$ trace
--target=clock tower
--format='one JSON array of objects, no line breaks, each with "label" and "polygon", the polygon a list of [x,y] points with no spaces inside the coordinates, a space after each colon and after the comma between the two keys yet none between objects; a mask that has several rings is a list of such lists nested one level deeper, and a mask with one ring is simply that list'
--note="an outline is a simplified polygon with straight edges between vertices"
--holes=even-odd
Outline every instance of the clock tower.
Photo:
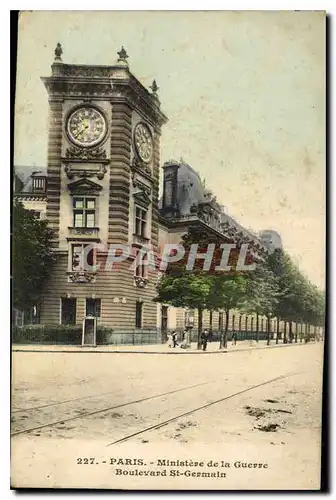
[{"label": "clock tower", "polygon": [[[55,60],[51,68],[51,76],[42,78],[48,93],[49,107],[47,218],[54,233],[54,244],[58,257],[58,262],[44,293],[41,308],[41,323],[56,323],[79,324],[88,315],[97,317],[98,324],[113,328],[117,335],[131,329],[147,329],[156,327],[156,304],[151,301],[155,295],[156,272],[148,266],[139,266],[135,269],[130,269],[138,247],[158,248],[158,200],[161,126],[168,120],[160,108],[156,81],[148,91],[130,71],[127,52],[122,46],[115,64],[111,66],[65,64],[62,60],[62,46],[58,44],[55,51]],[[119,263],[116,269],[107,269],[106,258],[111,244],[128,246],[131,250],[129,259]]]}]

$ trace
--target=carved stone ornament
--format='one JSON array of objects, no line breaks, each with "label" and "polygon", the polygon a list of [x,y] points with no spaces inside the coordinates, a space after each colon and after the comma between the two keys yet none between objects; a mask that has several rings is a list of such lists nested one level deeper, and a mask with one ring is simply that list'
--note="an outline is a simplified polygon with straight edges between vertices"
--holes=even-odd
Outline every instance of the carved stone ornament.
[{"label": "carved stone ornament", "polygon": [[152,172],[151,169],[148,164],[135,157],[134,157],[132,161],[132,162],[131,166],[135,168],[139,169],[143,171],[147,174],[151,176]]},{"label": "carved stone ornament", "polygon": [[123,46],[122,46],[120,51],[118,52],[117,53],[119,57],[118,58],[118,62],[126,62],[127,64],[127,60],[129,57],[126,51]]},{"label": "carved stone ornament", "polygon": [[96,273],[91,273],[83,271],[84,272],[69,272],[68,275],[68,280],[69,282],[78,283],[92,283],[95,281],[96,277]]},{"label": "carved stone ornament", "polygon": [[54,60],[57,61],[62,61],[62,57],[61,57],[63,53],[62,47],[60,43],[57,43],[57,45],[54,52],[55,53],[55,57]]},{"label": "carved stone ornament", "polygon": [[144,192],[149,196],[151,195],[152,189],[148,186],[142,182],[134,175],[133,174],[132,180],[133,186]]},{"label": "carved stone ornament", "polygon": [[79,236],[88,237],[92,236],[93,237],[98,237],[99,229],[100,228],[95,227],[91,228],[77,227],[69,227],[69,234],[72,236]]},{"label": "carved stone ornament", "polygon": [[[112,76],[113,68],[109,67],[90,66],[82,65],[63,64],[62,68],[58,69],[58,74],[61,76],[76,77],[105,78],[109,78]],[[56,56],[56,50],[55,53]]]},{"label": "carved stone ornament", "polygon": [[68,189],[69,191],[72,195],[77,194],[87,194],[98,195],[101,190],[102,190],[102,186],[99,185],[87,179],[80,179],[78,180],[68,184]]},{"label": "carved stone ornament", "polygon": [[107,167],[101,164],[99,165],[93,165],[88,168],[82,168],[79,166],[69,164],[63,167],[68,179],[73,179],[75,176],[81,178],[90,178],[96,176],[99,180],[103,179],[107,171]]},{"label": "carved stone ornament", "polygon": [[147,278],[139,277],[135,276],[134,278],[134,282],[137,287],[142,288],[146,288],[147,284],[148,284],[148,280]]},{"label": "carved stone ornament", "polygon": [[157,94],[157,92],[159,89],[158,85],[157,84],[155,79],[154,79],[151,86],[149,88],[152,90],[153,94]]},{"label": "carved stone ornament", "polygon": [[92,149],[82,148],[75,146],[70,146],[66,151],[66,158],[70,159],[91,160],[106,159],[106,152],[103,148],[99,147],[94,148]]},{"label": "carved stone ornament", "polygon": [[140,190],[132,194],[136,203],[142,205],[142,206],[147,207],[149,206],[151,202],[151,198],[147,195],[147,193],[141,190]]}]

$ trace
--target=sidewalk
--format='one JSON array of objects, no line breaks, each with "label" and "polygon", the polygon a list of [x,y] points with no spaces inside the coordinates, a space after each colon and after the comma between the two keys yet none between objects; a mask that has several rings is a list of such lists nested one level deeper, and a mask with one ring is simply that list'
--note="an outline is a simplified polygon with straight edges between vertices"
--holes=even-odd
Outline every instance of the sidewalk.
[{"label": "sidewalk", "polygon": [[17,352],[37,352],[68,353],[96,353],[143,354],[167,354],[172,355],[179,354],[183,355],[194,354],[198,355],[231,353],[261,349],[280,348],[298,346],[304,346],[304,342],[282,344],[283,343],[276,344],[274,339],[268,347],[265,341],[254,341],[246,340],[242,341],[238,341],[236,347],[229,342],[226,350],[219,350],[219,342],[208,343],[207,351],[197,350],[197,343],[192,343],[190,349],[181,349],[180,347],[170,348],[166,344],[144,345],[114,345],[90,347],[56,345],[24,344],[12,344],[12,351]]}]

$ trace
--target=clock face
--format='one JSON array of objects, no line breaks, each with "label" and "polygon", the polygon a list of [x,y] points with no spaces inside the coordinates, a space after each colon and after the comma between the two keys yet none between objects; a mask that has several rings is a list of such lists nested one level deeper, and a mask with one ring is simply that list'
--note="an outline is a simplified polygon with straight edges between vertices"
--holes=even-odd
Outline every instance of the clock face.
[{"label": "clock face", "polygon": [[144,123],[140,123],[135,127],[134,136],[134,140],[136,149],[139,156],[141,160],[147,163],[151,161],[153,150],[153,145],[151,133],[148,127]]},{"label": "clock face", "polygon": [[107,130],[106,121],[102,113],[93,107],[85,106],[78,108],[70,114],[67,124],[67,131],[70,138],[74,143],[80,146],[88,147],[96,145],[104,138]]}]

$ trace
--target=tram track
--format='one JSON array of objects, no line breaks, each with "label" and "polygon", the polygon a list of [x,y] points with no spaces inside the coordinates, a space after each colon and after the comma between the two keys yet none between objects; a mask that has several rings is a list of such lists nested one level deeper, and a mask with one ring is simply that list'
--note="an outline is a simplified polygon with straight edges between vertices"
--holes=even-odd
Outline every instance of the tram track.
[{"label": "tram track", "polygon": [[261,383],[236,392],[192,409],[188,411],[175,416],[153,425],[147,427],[143,429],[130,434],[116,440],[106,445],[106,447],[112,446],[118,444],[120,444],[129,440],[132,438],[151,431],[159,429],[163,427],[184,417],[188,416],[197,412],[203,410],[227,400],[245,393],[274,382],[275,382],[298,374],[302,372],[294,372],[276,377],[267,381]]},{"label": "tram track", "polygon": [[[11,436],[14,436],[22,434],[27,434],[45,428],[54,426],[63,423],[71,421],[85,418],[124,407],[134,404],[137,404],[169,395],[172,394],[177,393],[198,387],[216,382],[218,381],[207,381],[181,388],[172,390],[138,399],[112,406],[107,407],[97,410],[91,412],[87,412],[67,418],[63,418],[56,421],[26,429],[21,430],[11,433]],[[37,407],[32,408],[29,410],[34,410],[55,405],[59,405],[84,399],[98,397],[102,395],[112,394],[113,392],[104,393],[81,398],[75,398],[71,400],[68,400],[57,403],[52,403],[49,405],[44,405]],[[23,410],[19,410],[22,412]]]},{"label": "tram track", "polygon": [[48,408],[53,406],[57,406],[70,403],[84,400],[97,398],[101,396],[109,395],[115,393],[112,391],[111,391],[103,393],[99,393],[92,395],[69,399],[67,400],[63,400],[58,402],[50,403],[38,406],[26,408],[25,409],[21,408],[17,408],[12,410],[12,414],[33,411],[40,409]]},{"label": "tram track", "polygon": [[[68,422],[87,418],[117,409],[144,402],[160,398],[210,384],[218,383],[218,380],[212,380],[156,394],[123,403],[102,408],[94,411],[86,412],[66,418],[60,418],[52,422],[16,431],[10,434],[12,437],[24,434],[28,434],[45,428],[52,427]],[[294,372],[279,376],[259,384],[256,384],[247,388],[207,403],[150,426],[125,436],[106,445],[109,446],[127,441],[133,437],[158,429],[181,418],[197,412],[257,388],[294,375],[301,372]],[[66,400],[55,403],[51,403],[48,405],[41,405],[37,407],[31,407],[29,411],[42,409],[46,407],[59,405],[74,402],[80,400],[93,398],[108,394],[112,394],[112,392],[108,392],[79,398],[74,398],[71,400]]]}]

